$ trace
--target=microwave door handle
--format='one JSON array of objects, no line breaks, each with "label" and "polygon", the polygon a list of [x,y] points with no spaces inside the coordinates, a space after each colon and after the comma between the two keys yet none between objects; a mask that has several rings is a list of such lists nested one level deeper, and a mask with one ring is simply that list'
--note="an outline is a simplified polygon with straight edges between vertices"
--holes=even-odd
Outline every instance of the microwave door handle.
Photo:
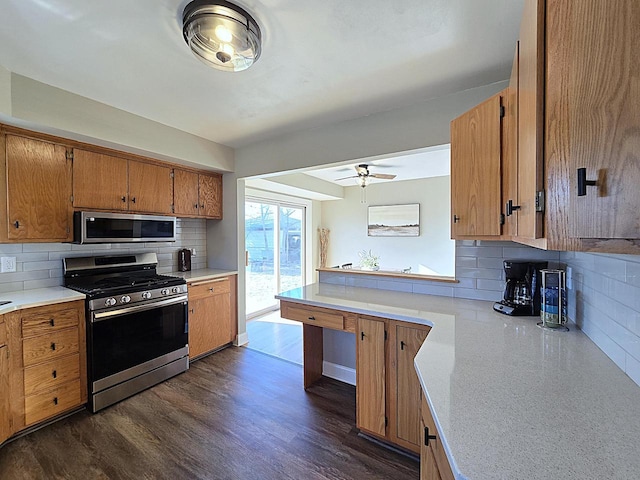
[{"label": "microwave door handle", "polygon": [[91,323],[103,321],[112,317],[125,315],[128,314],[143,311],[154,309],[160,307],[187,302],[189,297],[185,295],[177,297],[163,300],[145,304],[128,307],[116,310],[105,311],[92,314]]}]

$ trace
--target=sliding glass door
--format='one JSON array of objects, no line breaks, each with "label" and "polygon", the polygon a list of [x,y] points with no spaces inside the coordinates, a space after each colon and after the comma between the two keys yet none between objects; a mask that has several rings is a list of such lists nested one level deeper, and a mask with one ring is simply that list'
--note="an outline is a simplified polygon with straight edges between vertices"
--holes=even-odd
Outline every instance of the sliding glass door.
[{"label": "sliding glass door", "polygon": [[246,309],[248,317],[253,317],[269,311],[277,309],[277,302],[274,297],[277,293],[304,285],[304,229],[305,207],[301,206],[268,200],[247,198],[245,205],[246,282]]}]

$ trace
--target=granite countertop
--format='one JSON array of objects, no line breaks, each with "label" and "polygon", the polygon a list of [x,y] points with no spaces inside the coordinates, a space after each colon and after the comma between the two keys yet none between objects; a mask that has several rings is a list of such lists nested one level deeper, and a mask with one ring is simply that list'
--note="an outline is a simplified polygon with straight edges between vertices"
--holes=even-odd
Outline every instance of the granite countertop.
[{"label": "granite countertop", "polygon": [[12,292],[0,294],[0,301],[10,300],[11,303],[0,305],[0,314],[5,314],[20,309],[47,305],[85,299],[85,295],[61,286],[52,287]]},{"label": "granite countertop", "polygon": [[518,479],[638,479],[640,463],[640,388],[627,376],[585,335],[572,325],[570,332],[550,331],[539,328],[535,317],[510,317],[492,311],[492,302],[469,300],[324,284],[315,284],[280,294],[278,299],[431,325],[432,329],[413,362],[441,436],[441,440],[457,480]]},{"label": "granite countertop", "polygon": [[192,282],[205,280],[217,278],[232,275],[237,275],[238,271],[219,269],[210,269],[199,269],[185,272],[179,271],[175,271],[168,274],[169,275],[180,277],[184,278],[188,283]]}]

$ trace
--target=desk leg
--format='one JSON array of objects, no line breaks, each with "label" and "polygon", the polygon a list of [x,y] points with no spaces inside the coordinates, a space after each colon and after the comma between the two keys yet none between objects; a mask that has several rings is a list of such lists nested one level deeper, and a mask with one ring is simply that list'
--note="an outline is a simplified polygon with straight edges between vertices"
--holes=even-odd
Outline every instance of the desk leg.
[{"label": "desk leg", "polygon": [[303,324],[303,354],[304,388],[306,389],[318,380],[322,375],[323,353],[323,328],[307,324]]}]

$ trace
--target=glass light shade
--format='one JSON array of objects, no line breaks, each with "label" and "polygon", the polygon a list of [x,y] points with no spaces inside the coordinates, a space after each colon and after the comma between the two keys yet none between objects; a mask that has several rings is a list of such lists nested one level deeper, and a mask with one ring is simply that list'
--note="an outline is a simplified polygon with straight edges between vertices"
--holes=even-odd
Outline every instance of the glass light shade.
[{"label": "glass light shade", "polygon": [[261,32],[255,20],[243,9],[229,2],[223,1],[206,1],[196,0],[186,5],[183,16],[183,36],[195,56],[206,64],[220,70],[229,71],[241,71],[247,69],[259,58],[261,51]]}]

